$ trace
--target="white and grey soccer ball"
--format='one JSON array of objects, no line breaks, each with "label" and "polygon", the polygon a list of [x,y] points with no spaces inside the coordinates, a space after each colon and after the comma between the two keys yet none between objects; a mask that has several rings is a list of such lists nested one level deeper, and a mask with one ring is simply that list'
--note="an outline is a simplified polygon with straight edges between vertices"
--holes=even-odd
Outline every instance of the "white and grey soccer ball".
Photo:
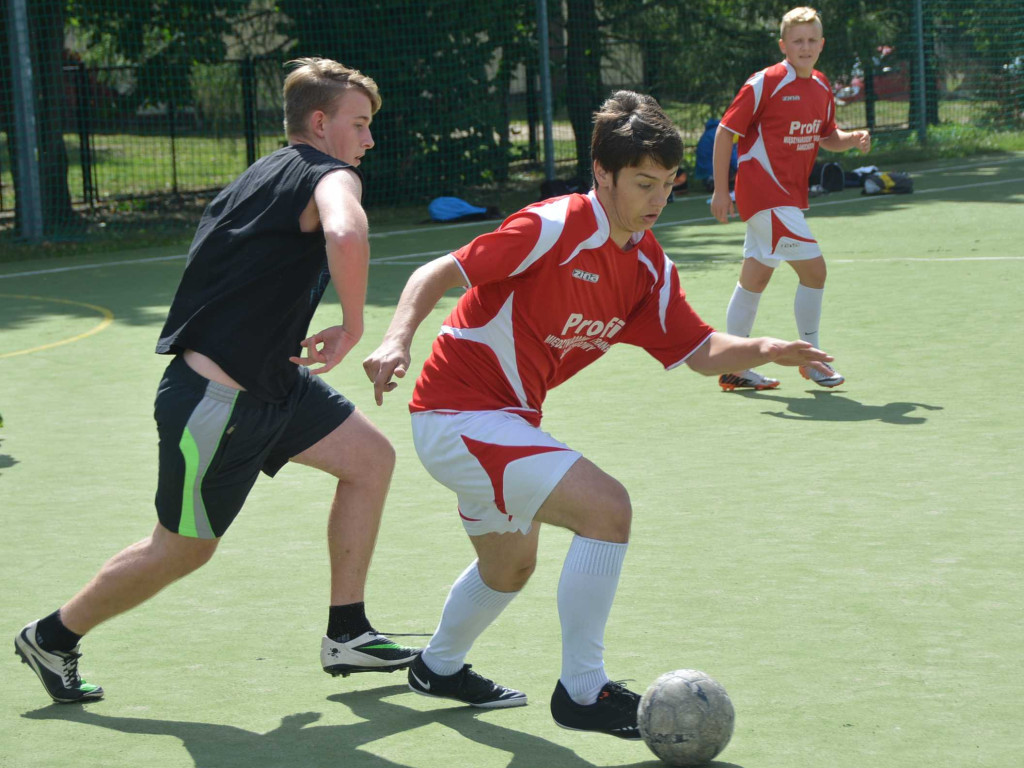
[{"label": "white and grey soccer ball", "polygon": [[707,763],[720,753],[730,741],[735,721],[735,712],[730,698],[722,685],[701,670],[681,669],[662,674],[643,694],[638,711],[638,723],[641,736],[653,753],[670,766],[697,766]]}]

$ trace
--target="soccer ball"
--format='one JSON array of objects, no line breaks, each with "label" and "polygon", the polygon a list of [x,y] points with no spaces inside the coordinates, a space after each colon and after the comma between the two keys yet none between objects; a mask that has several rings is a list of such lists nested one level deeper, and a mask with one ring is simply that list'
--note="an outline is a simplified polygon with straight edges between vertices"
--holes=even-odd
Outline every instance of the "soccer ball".
[{"label": "soccer ball", "polygon": [[704,672],[690,669],[679,669],[662,675],[643,693],[638,711],[638,723],[641,736],[653,753],[670,766],[697,766],[709,762],[725,748],[732,735],[735,718],[733,705],[724,688]]}]

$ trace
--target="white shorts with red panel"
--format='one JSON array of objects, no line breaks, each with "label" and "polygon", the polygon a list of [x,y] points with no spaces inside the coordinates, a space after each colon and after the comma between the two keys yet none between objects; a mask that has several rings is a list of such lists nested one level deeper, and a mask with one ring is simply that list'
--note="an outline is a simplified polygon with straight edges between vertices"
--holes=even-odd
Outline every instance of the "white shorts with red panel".
[{"label": "white shorts with red panel", "polygon": [[536,512],[568,471],[581,455],[516,414],[503,411],[426,411],[412,414],[412,428],[415,447],[423,465],[434,478],[457,494],[459,515],[468,534],[472,536],[517,531],[529,533]]},{"label": "white shorts with red panel", "polygon": [[770,268],[775,268],[783,261],[807,260],[820,257],[822,253],[807,224],[803,212],[797,207],[788,206],[761,210],[748,219],[744,247],[744,258],[754,258]]}]

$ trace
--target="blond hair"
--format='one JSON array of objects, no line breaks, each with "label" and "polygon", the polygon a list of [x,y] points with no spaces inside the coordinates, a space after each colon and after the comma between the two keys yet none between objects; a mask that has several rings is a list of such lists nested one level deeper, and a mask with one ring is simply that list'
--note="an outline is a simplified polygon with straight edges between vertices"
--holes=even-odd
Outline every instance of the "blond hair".
[{"label": "blond hair", "polygon": [[381,108],[381,96],[374,80],[358,71],[330,59],[315,57],[304,57],[287,62],[286,66],[296,67],[286,76],[283,88],[284,110],[284,129],[287,136],[300,135],[305,131],[307,120],[312,113],[319,110],[328,113],[332,111],[336,100],[348,89],[356,88],[364,92],[370,100],[373,115]]},{"label": "blond hair", "polygon": [[795,7],[784,15],[781,21],[780,28],[780,38],[785,38],[786,31],[791,27],[799,24],[812,23],[816,23],[820,32],[823,28],[821,17],[816,9],[809,7]]}]

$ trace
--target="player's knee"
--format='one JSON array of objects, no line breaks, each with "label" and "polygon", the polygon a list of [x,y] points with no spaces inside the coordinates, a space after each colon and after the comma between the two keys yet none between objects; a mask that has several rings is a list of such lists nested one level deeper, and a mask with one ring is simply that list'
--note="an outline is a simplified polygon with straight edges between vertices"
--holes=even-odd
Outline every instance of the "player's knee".
[{"label": "player's knee", "polygon": [[485,585],[496,591],[503,592],[517,592],[524,588],[535,570],[536,556],[524,557],[514,561],[505,561],[498,563],[488,563],[480,562],[478,566],[481,578]]},{"label": "player's knee", "polygon": [[581,535],[599,540],[620,543],[629,541],[632,517],[632,510],[630,498],[628,492],[622,484],[613,480],[605,491],[602,504],[595,508],[592,518],[592,525],[586,526],[589,532],[579,531]]},{"label": "player's knee", "polygon": [[606,540],[610,541],[623,543],[629,541],[632,518],[632,511],[627,498],[627,505],[616,510],[609,520],[610,537]]},{"label": "player's knee", "polygon": [[369,433],[367,438],[360,446],[359,457],[359,468],[350,475],[358,481],[389,482],[396,463],[396,451],[386,436],[379,432],[375,431]]},{"label": "player's knee", "polygon": [[196,571],[211,560],[217,548],[220,539],[201,539],[183,536],[178,534],[161,532],[150,538],[143,550],[142,555],[172,579],[180,578]]},{"label": "player's knee", "polygon": [[396,452],[394,447],[387,438],[381,435],[379,440],[374,447],[376,454],[375,462],[378,467],[380,472],[390,478],[396,463]]},{"label": "player's knee", "polygon": [[501,591],[512,592],[517,592],[524,588],[535,570],[536,564],[535,558],[528,562],[520,562],[505,575],[504,585]]},{"label": "player's knee", "polygon": [[819,258],[807,261],[797,262],[790,262],[797,274],[801,284],[808,288],[815,289],[822,289],[825,284],[827,276],[827,269],[826,264],[823,258]]},{"label": "player's knee", "polygon": [[760,294],[764,292],[770,282],[771,276],[771,271],[766,274],[748,277],[740,283],[742,288],[748,292]]},{"label": "player's knee", "polygon": [[188,550],[179,557],[179,565],[182,576],[192,573],[208,563],[212,558],[216,550],[216,547],[199,547]]}]

